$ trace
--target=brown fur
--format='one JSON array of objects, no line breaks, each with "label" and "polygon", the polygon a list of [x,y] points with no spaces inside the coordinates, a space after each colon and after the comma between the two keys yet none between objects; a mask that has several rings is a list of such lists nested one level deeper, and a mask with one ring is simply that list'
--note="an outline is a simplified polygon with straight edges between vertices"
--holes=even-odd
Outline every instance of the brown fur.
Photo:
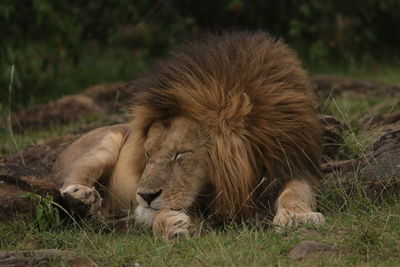
[{"label": "brown fur", "polygon": [[[132,143],[136,151],[143,151],[148,130],[154,121],[166,121],[179,115],[183,115],[196,121],[206,130],[209,136],[208,157],[209,155],[208,177],[214,191],[213,211],[225,218],[249,217],[259,208],[257,203],[267,195],[276,195],[289,180],[296,179],[314,185],[318,183],[319,173],[317,166],[320,158],[320,134],[316,116],[314,99],[307,76],[293,52],[282,41],[274,39],[264,32],[239,32],[219,35],[206,35],[200,41],[188,44],[178,52],[173,53],[170,59],[160,63],[150,74],[132,84],[142,92],[135,97],[135,104],[132,108],[132,117],[131,130],[133,134]],[[130,159],[134,170],[140,175],[145,166],[144,151]]]}]

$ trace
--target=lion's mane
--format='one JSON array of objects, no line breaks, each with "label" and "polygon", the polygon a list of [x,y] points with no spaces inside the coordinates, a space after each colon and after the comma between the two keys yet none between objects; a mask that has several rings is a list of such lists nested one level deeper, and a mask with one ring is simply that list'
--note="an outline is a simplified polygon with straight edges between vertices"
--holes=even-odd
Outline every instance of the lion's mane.
[{"label": "lion's mane", "polygon": [[[172,53],[168,59],[159,63],[152,71],[131,85],[140,92],[134,97],[132,131],[135,135],[136,146],[142,147],[149,127],[155,120],[164,119],[178,115],[184,115],[196,120],[209,132],[209,179],[214,189],[213,211],[225,218],[245,217],[250,215],[258,208],[258,204],[265,196],[276,195],[284,183],[290,179],[305,179],[314,185],[319,178],[318,164],[320,157],[320,133],[316,115],[314,98],[307,75],[294,53],[281,41],[273,38],[265,32],[234,32],[236,33],[210,34],[204,35],[200,40],[187,44],[178,51]],[[140,155],[133,163],[140,174],[144,166],[144,155]]]}]

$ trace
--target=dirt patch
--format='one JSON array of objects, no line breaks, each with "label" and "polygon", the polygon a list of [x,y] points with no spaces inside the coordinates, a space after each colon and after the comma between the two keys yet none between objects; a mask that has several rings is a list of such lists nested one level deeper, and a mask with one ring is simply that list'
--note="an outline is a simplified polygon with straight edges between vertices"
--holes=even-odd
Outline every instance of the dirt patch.
[{"label": "dirt patch", "polygon": [[[40,128],[47,127],[54,124],[67,123],[89,115],[99,115],[107,117],[117,113],[122,110],[126,110],[131,102],[137,89],[132,87],[132,83],[128,82],[124,83],[116,83],[102,84],[90,87],[78,94],[67,96],[52,102],[34,107],[18,112],[12,114],[11,119],[11,123],[14,131],[21,132],[25,129]],[[376,83],[349,78],[325,75],[317,75],[310,78],[318,96],[323,100],[327,99],[330,96],[338,96],[346,92],[350,92],[356,94],[367,94],[371,96],[390,97],[400,97],[400,87],[394,86],[389,86]],[[0,127],[5,129],[8,126],[7,117],[0,117]],[[387,120],[394,120],[398,117],[393,118],[387,118]]]},{"label": "dirt patch", "polygon": [[322,99],[326,99],[330,96],[339,96],[345,93],[358,94],[371,96],[376,97],[385,97],[383,98],[392,97],[400,97],[400,86],[391,86],[363,80],[327,75],[315,75],[311,78],[317,95]]},{"label": "dirt patch", "polygon": [[52,196],[54,200],[59,201],[61,200],[59,193],[54,184],[48,180],[39,172],[29,168],[22,167],[22,166],[0,163],[0,220],[5,221],[12,220],[16,215],[23,216],[32,216],[37,203],[29,198],[22,197],[24,193],[32,192],[42,196],[46,196],[48,195]]},{"label": "dirt patch", "polygon": [[[45,128],[55,124],[60,124],[72,122],[86,116],[95,115],[100,115],[106,117],[116,113],[126,107],[133,89],[129,87],[130,83],[113,83],[109,84],[103,84],[90,87],[79,94],[72,95],[63,97],[57,100],[44,105],[40,105],[18,112],[11,114],[11,124],[15,132],[21,132],[25,129],[40,128]],[[0,128],[4,128],[8,127],[8,117],[0,117]]]},{"label": "dirt patch", "polygon": [[54,184],[47,179],[51,171],[51,169],[59,153],[65,149],[68,145],[78,138],[78,135],[69,135],[38,145],[30,147],[17,154],[9,155],[0,159],[0,221],[8,221],[17,215],[24,216],[31,216],[34,212],[37,203],[29,198],[22,198],[23,193],[32,192],[44,196],[51,195],[56,202],[62,202],[59,193]]},{"label": "dirt patch", "polygon": [[66,135],[51,141],[40,144],[33,146],[27,148],[18,153],[14,154],[8,155],[2,158],[0,158],[0,162],[7,163],[8,165],[23,166],[30,169],[34,170],[42,176],[47,177],[50,173],[53,165],[58,155],[69,145],[79,137],[79,135]]}]

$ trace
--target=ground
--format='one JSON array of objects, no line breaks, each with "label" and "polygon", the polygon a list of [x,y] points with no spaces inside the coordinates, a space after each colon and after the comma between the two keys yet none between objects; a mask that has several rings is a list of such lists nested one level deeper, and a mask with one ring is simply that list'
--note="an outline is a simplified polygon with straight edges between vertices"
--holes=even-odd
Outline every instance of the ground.
[{"label": "ground", "polygon": [[[59,222],[50,199],[46,198],[36,199],[36,211],[29,197],[21,200],[20,195],[27,192],[34,192],[33,199],[51,192],[55,202],[59,196],[42,178],[48,175],[52,163],[59,152],[82,133],[102,125],[125,121],[126,94],[129,83],[95,86],[80,94],[65,98],[49,104],[12,114],[13,135],[9,130],[0,131],[0,189],[0,209],[0,250],[11,251],[50,249],[66,250],[78,255],[88,256],[99,265],[121,266],[184,265],[208,266],[213,265],[233,266],[248,265],[254,266],[277,265],[323,266],[370,265],[394,266],[400,263],[400,202],[399,186],[400,172],[397,165],[400,160],[400,87],[329,76],[314,76],[313,80],[320,100],[321,123],[324,130],[325,142],[323,170],[324,174],[324,185],[318,197],[320,211],[326,215],[326,225],[316,227],[311,225],[288,229],[278,233],[263,223],[230,225],[222,228],[211,228],[205,225],[199,236],[176,243],[169,243],[155,239],[149,229],[138,226],[130,227],[127,232],[92,220],[78,222],[71,220]],[[44,261],[59,261],[59,256],[42,256],[32,257]],[[14,256],[0,254],[0,263],[18,259]],[[0,126],[9,129],[6,118],[0,119]],[[33,218],[22,216],[33,212]],[[14,194],[8,198],[5,192]],[[308,240],[317,242],[302,242]]]}]

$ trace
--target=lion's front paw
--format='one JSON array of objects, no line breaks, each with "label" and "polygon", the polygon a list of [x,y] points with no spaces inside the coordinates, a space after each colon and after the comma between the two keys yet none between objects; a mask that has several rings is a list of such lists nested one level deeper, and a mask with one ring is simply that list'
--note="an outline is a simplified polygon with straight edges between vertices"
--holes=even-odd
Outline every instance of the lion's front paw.
[{"label": "lion's front paw", "polygon": [[323,215],[318,212],[314,212],[298,213],[285,209],[283,209],[278,211],[273,220],[273,224],[278,227],[275,229],[279,230],[282,227],[296,226],[302,224],[312,224],[319,225],[324,224],[325,220]]},{"label": "lion's front paw", "polygon": [[73,184],[61,189],[60,191],[62,196],[68,200],[76,204],[77,202],[78,204],[82,203],[90,206],[90,214],[97,216],[102,216],[101,207],[102,203],[102,199],[100,195],[94,187],[91,188],[89,187],[77,184]]},{"label": "lion's front paw", "polygon": [[162,238],[169,241],[176,241],[183,238],[187,238],[191,237],[194,231],[194,226],[191,219],[185,212],[181,211],[175,211],[166,209],[158,212],[153,221],[153,231],[154,235]]}]

